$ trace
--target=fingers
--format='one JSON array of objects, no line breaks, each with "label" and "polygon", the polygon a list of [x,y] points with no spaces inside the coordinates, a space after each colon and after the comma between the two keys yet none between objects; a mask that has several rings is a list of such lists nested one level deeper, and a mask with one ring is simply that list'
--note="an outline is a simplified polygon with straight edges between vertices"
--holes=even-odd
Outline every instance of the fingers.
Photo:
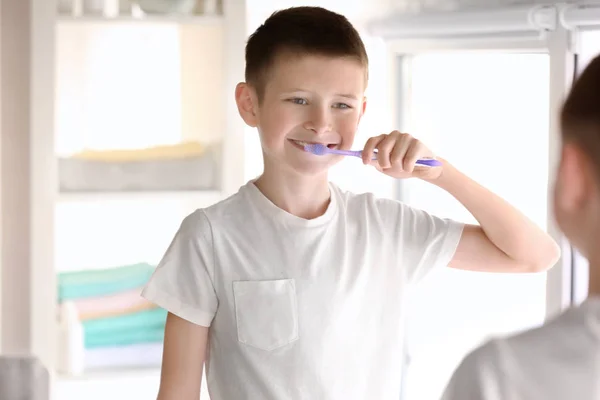
[{"label": "fingers", "polygon": [[425,150],[423,144],[419,141],[411,137],[409,141],[408,149],[405,153],[403,158],[401,161],[403,170],[410,173],[414,171],[417,160],[422,156]]},{"label": "fingers", "polygon": [[394,131],[389,134],[380,135],[369,139],[365,145],[363,152],[363,164],[372,164],[373,156],[375,149],[377,150],[377,163],[380,168],[385,169],[393,168],[398,170],[412,171],[421,150],[420,142],[409,135],[396,131]]},{"label": "fingers", "polygon": [[404,135],[397,131],[394,131],[381,140],[377,148],[378,153],[377,160],[379,164],[383,169],[387,169],[398,166],[401,167],[404,156],[410,144],[406,142]]},{"label": "fingers", "polygon": [[[416,160],[419,156],[420,147],[419,144],[420,142],[408,134],[398,132],[398,136],[396,140],[396,143],[390,155],[391,167],[400,171],[412,172]],[[412,164],[407,157],[415,158]]]},{"label": "fingers", "polygon": [[373,157],[374,151],[382,140],[384,140],[387,135],[383,134],[378,136],[368,139],[363,149],[362,154],[363,164],[371,164]]},{"label": "fingers", "polygon": [[[439,168],[434,168],[426,167],[416,164],[420,158],[433,158],[434,156],[430,150],[421,142],[408,134],[394,131],[389,134],[380,135],[369,139],[365,145],[363,151],[363,163],[371,165],[381,172],[392,177],[401,179],[411,177],[432,178],[436,173],[438,177],[440,173]],[[377,155],[374,161],[373,157],[375,150]]]}]

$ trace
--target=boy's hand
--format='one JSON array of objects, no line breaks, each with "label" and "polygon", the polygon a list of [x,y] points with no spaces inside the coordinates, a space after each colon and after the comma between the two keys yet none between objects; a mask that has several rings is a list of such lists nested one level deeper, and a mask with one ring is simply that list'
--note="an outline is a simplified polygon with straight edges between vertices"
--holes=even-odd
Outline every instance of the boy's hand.
[{"label": "boy's hand", "polygon": [[[416,165],[417,160],[423,158],[435,158],[434,154],[421,142],[409,134],[393,131],[393,132],[370,138],[366,143],[363,152],[363,163],[375,166],[380,172],[397,179],[409,178],[414,177],[427,180],[432,180],[438,178],[442,172],[442,167],[432,167]],[[377,160],[372,160],[375,148],[377,151]]]}]

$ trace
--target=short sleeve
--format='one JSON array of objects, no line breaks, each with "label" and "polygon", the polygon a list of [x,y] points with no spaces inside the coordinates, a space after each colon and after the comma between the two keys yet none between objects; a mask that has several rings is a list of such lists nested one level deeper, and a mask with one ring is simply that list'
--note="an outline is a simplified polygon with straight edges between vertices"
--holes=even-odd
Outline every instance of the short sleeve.
[{"label": "short sleeve", "polygon": [[142,297],[176,315],[198,325],[209,327],[216,312],[218,303],[213,283],[214,269],[214,261],[212,233],[209,221],[205,214],[202,210],[197,210],[184,219],[162,259],[142,292]]},{"label": "short sleeve", "polygon": [[421,280],[436,268],[448,266],[457,249],[463,230],[464,224],[450,219],[441,218],[430,214],[424,210],[418,209],[402,203],[396,203],[395,208],[399,214],[395,220],[396,237],[399,237],[400,243],[398,243],[402,266],[405,271],[408,284],[416,283]]},{"label": "short sleeve", "polygon": [[501,382],[501,377],[497,367],[500,361],[495,352],[495,346],[493,341],[475,350],[464,358],[454,373],[445,389],[441,400],[464,400],[468,399],[489,400],[502,400],[507,398],[502,391]]}]

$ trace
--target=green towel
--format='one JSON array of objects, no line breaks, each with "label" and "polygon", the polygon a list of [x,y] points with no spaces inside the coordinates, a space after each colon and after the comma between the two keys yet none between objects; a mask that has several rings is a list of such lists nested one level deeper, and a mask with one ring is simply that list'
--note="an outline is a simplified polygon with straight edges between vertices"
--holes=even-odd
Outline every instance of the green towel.
[{"label": "green towel", "polygon": [[110,333],[85,335],[85,348],[88,349],[102,347],[122,346],[143,343],[161,343],[164,339],[164,326],[160,326],[159,327],[132,329],[116,331]]},{"label": "green towel", "polygon": [[144,286],[148,282],[156,267],[146,263],[139,263],[131,265],[106,269],[66,272],[58,274],[58,292],[59,302],[66,300],[108,295]]}]

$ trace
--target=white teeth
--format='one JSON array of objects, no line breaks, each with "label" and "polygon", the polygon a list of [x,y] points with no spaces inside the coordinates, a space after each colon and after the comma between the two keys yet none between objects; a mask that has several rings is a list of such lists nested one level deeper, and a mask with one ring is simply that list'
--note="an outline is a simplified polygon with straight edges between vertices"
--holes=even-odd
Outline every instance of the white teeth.
[{"label": "white teeth", "polygon": [[302,146],[311,145],[309,144],[313,144],[315,143],[305,142],[307,141],[291,140],[294,142]]},{"label": "white teeth", "polygon": [[[312,143],[304,141],[297,140],[291,139],[293,142],[303,147],[308,145],[315,144],[317,143]],[[332,148],[333,147],[337,146],[339,144],[334,144],[332,143],[328,144],[322,143],[318,143],[318,144]]]}]

